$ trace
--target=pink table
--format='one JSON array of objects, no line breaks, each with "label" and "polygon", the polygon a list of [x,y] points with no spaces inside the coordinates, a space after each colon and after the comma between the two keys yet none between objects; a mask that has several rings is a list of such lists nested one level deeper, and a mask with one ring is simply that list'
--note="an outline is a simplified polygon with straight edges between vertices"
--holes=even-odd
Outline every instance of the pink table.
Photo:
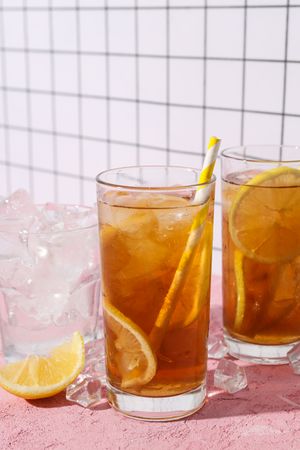
[{"label": "pink table", "polygon": [[[113,411],[105,400],[97,409],[88,410],[66,401],[63,394],[50,399],[29,402],[15,397],[1,390],[0,395],[0,450],[76,450],[105,449],[109,450],[126,449],[142,450],[146,449],[157,450],[177,449],[184,450],[199,450],[203,449],[220,450],[226,449],[235,450],[257,449],[262,450],[277,449],[300,450],[300,376],[293,375],[288,366],[268,367],[246,365],[249,387],[233,396],[213,388],[212,379],[216,362],[210,360],[209,365],[208,381],[209,397],[208,402],[202,410],[189,418],[177,422],[163,423],[149,423],[131,420]],[[212,329],[220,328],[221,305],[220,278],[214,276],[212,298]]]}]

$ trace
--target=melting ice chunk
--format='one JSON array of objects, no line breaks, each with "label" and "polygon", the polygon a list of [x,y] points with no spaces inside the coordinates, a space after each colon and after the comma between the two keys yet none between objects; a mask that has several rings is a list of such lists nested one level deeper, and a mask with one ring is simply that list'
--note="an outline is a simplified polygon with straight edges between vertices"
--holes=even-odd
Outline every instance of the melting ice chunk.
[{"label": "melting ice chunk", "polygon": [[214,383],[215,387],[222,389],[232,394],[237,392],[247,387],[247,379],[245,371],[243,367],[239,367],[235,362],[228,360],[223,359],[219,363],[215,371],[214,376]]},{"label": "melting ice chunk", "polygon": [[222,359],[228,353],[228,349],[226,345],[222,336],[212,335],[213,336],[209,336],[208,343],[208,357],[214,359]]},{"label": "melting ice chunk", "polygon": [[80,374],[72,384],[68,386],[66,393],[67,400],[74,402],[84,407],[88,408],[94,407],[100,404],[102,398],[101,387],[101,381],[96,377],[91,376],[86,374]]},{"label": "melting ice chunk", "polygon": [[66,393],[66,398],[70,401],[74,402],[84,407],[92,408],[96,406],[101,402],[102,396],[102,387],[105,383],[106,378],[105,375],[105,366],[104,343],[104,339],[97,339],[99,340],[92,341],[85,346],[85,366],[83,372],[76,378],[72,384],[68,386]]},{"label": "melting ice chunk", "polygon": [[1,200],[0,205],[0,214],[6,217],[15,218],[21,218],[27,215],[37,215],[38,211],[32,200],[27,192],[23,189],[19,189],[12,194],[8,197]]},{"label": "melting ice chunk", "polygon": [[292,369],[295,374],[300,375],[300,343],[297,343],[287,354],[288,360],[290,365]]}]

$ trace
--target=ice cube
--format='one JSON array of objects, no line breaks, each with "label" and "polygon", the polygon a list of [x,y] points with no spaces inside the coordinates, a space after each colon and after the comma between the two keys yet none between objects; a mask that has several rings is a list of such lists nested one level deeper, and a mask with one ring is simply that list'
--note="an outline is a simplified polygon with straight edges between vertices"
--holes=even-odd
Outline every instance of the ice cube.
[{"label": "ice cube", "polygon": [[157,221],[155,215],[150,211],[139,211],[134,213],[130,212],[125,218],[124,211],[120,208],[117,217],[115,213],[116,227],[125,233],[129,234],[131,238],[139,239],[144,237],[153,232],[157,227]]},{"label": "ice cube", "polygon": [[223,359],[219,363],[215,371],[214,376],[214,383],[215,387],[222,389],[232,394],[237,392],[247,387],[247,379],[245,371],[243,367],[238,366],[235,362],[228,360]]},{"label": "ice cube", "polygon": [[105,367],[104,338],[89,342],[85,347],[85,366],[82,372],[67,389],[66,394],[66,398],[71,401],[80,404],[81,406],[90,408],[96,406],[101,402],[102,396],[101,388],[106,383]]},{"label": "ice cube", "polygon": [[209,336],[208,342],[207,347],[208,345],[208,357],[214,359],[221,359],[225,357],[228,352],[228,349],[224,341],[224,337],[216,335],[211,335],[213,336]]},{"label": "ice cube", "polygon": [[102,389],[101,380],[97,377],[91,376],[87,374],[80,374],[73,383],[68,386],[66,392],[66,398],[70,401],[78,404],[86,408],[91,408],[99,405],[102,399]]},{"label": "ice cube", "polygon": [[175,238],[177,239],[181,237],[186,239],[187,233],[192,223],[194,217],[199,209],[198,207],[191,207],[188,202],[184,199],[180,197],[168,196],[164,196],[169,198],[162,200],[162,198],[159,207],[155,212],[159,226],[159,239],[163,240],[170,237],[170,233],[178,232],[178,236]]},{"label": "ice cube", "polygon": [[290,365],[292,369],[295,374],[300,375],[300,343],[298,343],[287,353],[287,357]]},{"label": "ice cube", "polygon": [[246,184],[254,177],[258,175],[258,174],[262,171],[253,169],[254,170],[247,170],[242,172],[238,172],[232,173],[226,176],[226,181],[233,184],[237,184],[242,185]]},{"label": "ice cube", "polygon": [[27,295],[27,301],[20,307],[32,317],[39,320],[45,324],[49,324],[53,322],[57,324],[60,320],[64,321],[66,318],[64,314],[69,308],[70,288],[68,280],[66,280],[63,272],[60,274],[57,267],[53,266],[47,262],[46,264],[38,264],[32,267],[31,278],[26,291],[24,286],[22,289]]},{"label": "ice cube", "polygon": [[77,205],[64,205],[52,203],[46,203],[41,210],[42,215],[50,227],[51,231],[55,231],[72,230],[89,227],[97,224],[97,215],[96,208],[84,207]]},{"label": "ice cube", "polygon": [[37,215],[38,211],[31,198],[28,192],[22,189],[19,189],[5,199],[1,201],[0,206],[0,214],[3,216],[17,218],[27,215]]},{"label": "ice cube", "polygon": [[55,278],[69,284],[69,290],[72,291],[76,285],[82,281],[83,276],[86,279],[98,269],[98,263],[97,228],[94,227],[81,230],[73,230],[69,232],[61,232],[46,234],[34,237],[29,244],[29,249],[30,253],[38,265],[38,270],[44,274],[51,274]]},{"label": "ice cube", "polygon": [[126,243],[129,255],[127,259],[127,264],[124,265],[119,272],[118,276],[120,281],[125,278],[128,279],[134,279],[140,277],[150,277],[152,276],[157,277],[157,273],[165,263],[167,259],[168,248],[149,239],[143,240],[132,240]]},{"label": "ice cube", "polygon": [[41,211],[42,214],[44,218],[48,225],[50,231],[62,231],[64,228],[64,206],[62,205],[49,202],[42,206]]},{"label": "ice cube", "polygon": [[4,258],[0,256],[0,287],[10,288],[20,290],[25,294],[27,293],[30,285],[32,281],[32,268],[30,264],[26,264],[22,259],[18,257],[8,258]]},{"label": "ice cube", "polygon": [[39,267],[39,271],[45,273],[52,273],[59,280],[65,280],[69,285],[69,290],[72,291],[77,284],[80,283],[82,278],[87,278],[98,269],[98,248],[97,217],[95,208],[88,208],[77,206],[62,205],[49,203],[40,209],[48,228],[44,232],[30,236],[29,245],[29,250]]},{"label": "ice cube", "polygon": [[26,233],[39,231],[44,226],[41,214],[39,210],[34,204],[28,193],[26,191],[19,189],[10,196],[0,202],[0,232],[9,234],[11,239],[13,235],[15,239],[26,245]]},{"label": "ice cube", "polygon": [[106,383],[105,355],[104,346],[104,338],[100,339],[94,340],[86,344],[85,349],[85,365],[84,369],[82,373],[98,378],[102,384]]}]

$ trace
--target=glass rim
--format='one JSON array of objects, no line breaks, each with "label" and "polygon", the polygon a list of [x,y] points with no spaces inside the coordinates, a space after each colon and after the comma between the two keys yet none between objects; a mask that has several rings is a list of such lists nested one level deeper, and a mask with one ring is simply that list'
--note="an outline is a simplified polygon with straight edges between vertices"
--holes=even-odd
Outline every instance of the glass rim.
[{"label": "glass rim", "polygon": [[203,183],[199,183],[185,184],[173,186],[135,186],[128,184],[119,184],[106,181],[102,180],[101,177],[106,174],[115,172],[119,170],[138,169],[164,169],[168,168],[175,169],[182,169],[187,171],[191,171],[201,173],[201,169],[193,167],[184,166],[162,165],[134,165],[132,166],[125,166],[108,169],[102,171],[97,175],[95,179],[97,184],[107,186],[113,188],[117,188],[135,191],[177,191],[185,189],[197,188],[201,186],[206,186],[213,185],[216,181],[216,176],[217,175],[213,174],[210,180]]},{"label": "glass rim", "polygon": [[[87,230],[92,229],[98,226],[98,222],[96,218],[95,223],[90,225],[82,226],[70,229],[58,230],[50,230],[42,231],[44,230],[34,231],[28,231],[28,236],[39,236],[56,235],[60,235],[58,234],[64,235],[70,233],[74,233]],[[1,225],[5,223],[12,224],[10,225],[21,223],[24,218],[16,218],[18,217],[11,218],[7,216],[0,217],[0,234],[5,234],[9,235],[14,234],[18,234],[20,233],[12,230],[1,230]],[[59,203],[60,206],[64,206],[79,207],[88,210],[94,209],[93,206],[75,204],[67,203]],[[36,207],[41,207],[47,204],[46,203],[42,204],[35,204]],[[33,217],[31,214],[26,217]],[[97,213],[95,210],[95,214],[97,218]],[[26,229],[24,226],[24,230]]]},{"label": "glass rim", "polygon": [[229,147],[221,151],[220,157],[225,159],[240,161],[244,161],[252,163],[263,164],[275,164],[279,162],[282,163],[300,163],[300,157],[297,159],[272,159],[274,158],[269,159],[263,158],[259,159],[254,157],[248,156],[241,154],[232,154],[233,151],[240,151],[245,148],[250,149],[259,149],[257,148],[268,149],[274,148],[283,149],[283,148],[290,149],[299,149],[300,153],[300,145],[295,145],[273,144],[252,144],[248,145],[243,145],[239,146]]}]

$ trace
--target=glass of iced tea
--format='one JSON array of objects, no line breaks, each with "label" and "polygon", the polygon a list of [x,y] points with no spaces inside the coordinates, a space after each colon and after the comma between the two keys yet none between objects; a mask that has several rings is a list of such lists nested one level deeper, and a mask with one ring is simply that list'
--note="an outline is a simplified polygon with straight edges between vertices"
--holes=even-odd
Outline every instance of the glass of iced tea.
[{"label": "glass of iced tea", "polygon": [[222,156],[223,255],[223,314],[225,338],[231,354],[238,358],[265,364],[282,364],[287,362],[286,354],[300,339],[300,147],[284,146],[262,146],[257,145],[233,148],[223,151]]},{"label": "glass of iced tea", "polygon": [[[111,405],[126,415],[151,420],[173,420],[192,414],[203,405],[206,395],[207,336],[208,332],[213,222],[214,179],[201,187],[208,191],[207,202],[200,204],[195,199],[198,183],[199,171],[181,167],[144,166],[108,170],[97,175],[98,202],[103,293],[102,298],[105,331],[108,395]],[[180,282],[170,296],[170,288],[188,239],[193,222],[203,210],[207,211],[200,235],[179,278]]]}]

